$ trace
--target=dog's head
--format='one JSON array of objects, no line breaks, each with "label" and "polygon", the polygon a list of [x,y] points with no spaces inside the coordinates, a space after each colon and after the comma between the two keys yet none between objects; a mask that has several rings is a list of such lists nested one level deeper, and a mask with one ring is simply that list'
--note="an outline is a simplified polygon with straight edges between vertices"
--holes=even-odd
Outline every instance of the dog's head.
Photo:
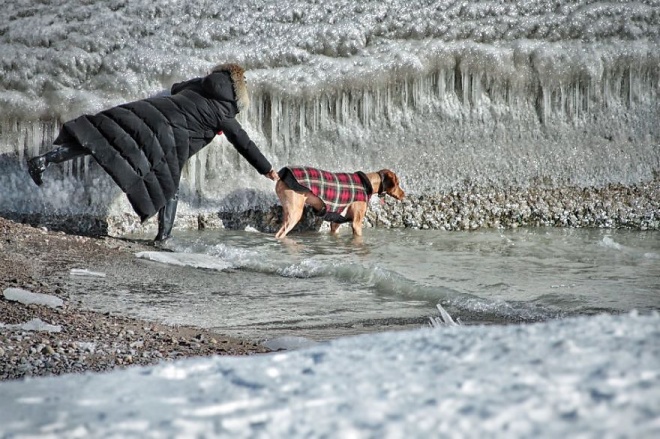
[{"label": "dog's head", "polygon": [[383,169],[377,172],[381,179],[381,183],[378,192],[379,196],[387,194],[398,200],[402,200],[405,195],[404,191],[400,188],[398,176],[392,171],[388,169]]}]

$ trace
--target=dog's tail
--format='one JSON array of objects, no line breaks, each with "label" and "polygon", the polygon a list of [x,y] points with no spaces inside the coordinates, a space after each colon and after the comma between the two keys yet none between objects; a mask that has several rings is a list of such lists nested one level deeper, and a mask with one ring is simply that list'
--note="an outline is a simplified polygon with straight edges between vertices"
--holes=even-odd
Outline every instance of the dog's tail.
[{"label": "dog's tail", "polygon": [[351,220],[340,214],[335,212],[326,212],[324,216],[323,215],[323,220],[326,221],[342,224],[351,221]]}]

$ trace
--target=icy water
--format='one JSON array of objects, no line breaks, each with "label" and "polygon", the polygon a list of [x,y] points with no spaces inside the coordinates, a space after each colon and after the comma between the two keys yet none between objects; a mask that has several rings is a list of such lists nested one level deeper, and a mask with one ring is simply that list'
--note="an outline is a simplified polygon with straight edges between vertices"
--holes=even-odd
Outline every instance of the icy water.
[{"label": "icy water", "polygon": [[320,340],[358,333],[429,326],[429,317],[438,316],[437,303],[463,324],[529,322],[580,315],[660,310],[660,233],[619,230],[532,228],[526,229],[455,232],[403,229],[366,229],[362,240],[354,240],[346,228],[337,237],[324,232],[295,234],[282,243],[269,234],[247,231],[219,231],[177,232],[167,245],[167,250],[136,254],[136,265],[149,275],[113,272],[113,267],[86,267],[103,271],[106,277],[70,276],[70,288],[86,306],[172,323],[214,328],[224,333],[262,340],[294,335]]}]

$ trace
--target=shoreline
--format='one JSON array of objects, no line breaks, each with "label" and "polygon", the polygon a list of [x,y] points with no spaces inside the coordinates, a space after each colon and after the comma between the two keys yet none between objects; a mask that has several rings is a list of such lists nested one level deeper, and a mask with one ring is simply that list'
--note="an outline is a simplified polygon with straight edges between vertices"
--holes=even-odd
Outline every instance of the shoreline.
[{"label": "shoreline", "polygon": [[[601,187],[584,187],[574,186],[546,187],[542,186],[498,188],[466,185],[462,187],[437,193],[409,194],[401,202],[387,197],[377,200],[374,196],[365,216],[364,227],[409,228],[427,230],[464,231],[483,229],[509,229],[521,227],[550,227],[646,230],[660,230],[660,178],[656,176],[649,181],[628,185],[612,183]],[[143,224],[134,214],[52,214],[0,211],[0,216],[15,222],[83,236],[96,237],[112,237],[118,240],[131,235],[156,235],[157,225],[154,218]],[[185,199],[180,199],[174,230],[219,229],[243,230],[249,227],[265,233],[275,233],[280,225],[282,213],[280,203],[239,211],[203,210],[189,206]],[[324,225],[308,206],[294,231],[319,230]]]},{"label": "shoreline", "polygon": [[[90,260],[103,260],[121,263],[132,263],[136,251],[154,249],[149,245],[112,238],[94,238],[65,234],[14,222],[0,217],[0,325],[0,350],[0,381],[73,373],[100,372],[136,365],[150,365],[181,358],[217,355],[250,355],[271,352],[267,348],[252,341],[226,336],[206,329],[184,326],[171,326],[160,323],[83,309],[71,301],[63,286],[63,276],[69,276],[71,270]],[[7,300],[2,293],[9,288],[16,288],[35,293],[47,294],[63,300],[63,305],[59,307],[23,303]],[[19,326],[34,319],[59,328],[59,332],[24,330]]]}]

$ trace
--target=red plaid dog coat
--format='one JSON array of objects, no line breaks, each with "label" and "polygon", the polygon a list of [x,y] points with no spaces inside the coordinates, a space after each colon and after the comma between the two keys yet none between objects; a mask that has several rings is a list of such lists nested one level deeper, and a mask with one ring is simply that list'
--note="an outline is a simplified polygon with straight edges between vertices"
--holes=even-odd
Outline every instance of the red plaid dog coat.
[{"label": "red plaid dog coat", "polygon": [[366,175],[362,172],[358,171],[354,173],[336,173],[309,167],[285,167],[278,172],[279,176],[289,187],[297,192],[311,192],[325,202],[326,210],[316,214],[323,216],[325,220],[336,222],[344,222],[348,220],[339,214],[350,204],[356,201],[368,201],[374,190]]}]

